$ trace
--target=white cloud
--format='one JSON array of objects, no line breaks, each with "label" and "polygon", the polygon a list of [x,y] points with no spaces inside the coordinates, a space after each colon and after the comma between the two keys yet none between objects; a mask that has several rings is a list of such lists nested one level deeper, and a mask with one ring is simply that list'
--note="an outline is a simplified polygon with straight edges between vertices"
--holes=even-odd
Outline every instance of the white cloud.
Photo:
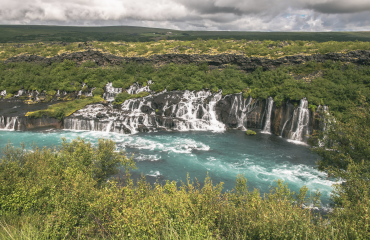
[{"label": "white cloud", "polygon": [[0,0],[1,7],[0,12],[0,24],[44,24],[67,25],[131,25],[177,29],[210,30],[278,31],[317,31],[340,30],[368,30],[370,26],[368,18],[370,11],[370,0],[352,0],[351,2],[342,0],[212,0],[109,0],[102,1],[98,0],[36,0],[32,1],[18,0]]}]

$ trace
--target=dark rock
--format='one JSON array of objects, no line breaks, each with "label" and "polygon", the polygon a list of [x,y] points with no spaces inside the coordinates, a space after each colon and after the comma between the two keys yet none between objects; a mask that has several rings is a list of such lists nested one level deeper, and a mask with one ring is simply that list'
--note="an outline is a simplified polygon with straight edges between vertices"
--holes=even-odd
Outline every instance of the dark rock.
[{"label": "dark rock", "polygon": [[65,53],[50,58],[34,55],[23,55],[12,57],[5,61],[5,63],[14,62],[26,62],[45,63],[49,65],[55,62],[61,62],[66,59],[75,61],[79,65],[86,61],[94,61],[98,66],[111,65],[119,65],[124,62],[151,63],[157,65],[170,64],[168,63],[184,64],[208,62],[210,69],[219,68],[224,68],[229,64],[233,64],[237,65],[238,69],[248,72],[254,71],[257,67],[261,67],[265,70],[270,70],[280,66],[295,65],[301,64],[309,61],[324,62],[328,60],[343,62],[349,62],[360,65],[370,65],[370,50],[362,50],[352,51],[348,53],[329,53],[325,54],[301,55],[286,56],[275,59],[271,59],[260,57],[248,57],[244,55],[232,54],[204,55],[171,54],[153,55],[147,58],[143,57],[122,57],[89,49],[89,50],[81,52]]},{"label": "dark rock", "polygon": [[98,118],[103,118],[107,117],[105,114],[99,113],[95,116]]}]

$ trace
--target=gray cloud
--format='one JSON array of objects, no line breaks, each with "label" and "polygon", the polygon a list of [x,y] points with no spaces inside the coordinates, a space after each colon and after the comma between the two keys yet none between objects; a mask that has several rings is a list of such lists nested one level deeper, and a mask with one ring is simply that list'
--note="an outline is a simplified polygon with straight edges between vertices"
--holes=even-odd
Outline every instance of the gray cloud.
[{"label": "gray cloud", "polygon": [[308,4],[307,7],[321,13],[333,14],[350,13],[355,13],[367,11],[370,11],[370,2],[368,1],[335,1],[331,0],[331,1],[321,3],[313,4]]},{"label": "gray cloud", "polygon": [[370,13],[370,0],[354,0],[350,2],[342,0],[223,0],[107,0],[36,0],[32,1],[18,0],[0,0],[1,7],[0,12],[0,24],[44,24],[67,25],[81,25],[85,26],[94,25],[128,25],[193,30],[232,30],[255,31],[308,31],[369,30],[370,24],[368,17]]}]

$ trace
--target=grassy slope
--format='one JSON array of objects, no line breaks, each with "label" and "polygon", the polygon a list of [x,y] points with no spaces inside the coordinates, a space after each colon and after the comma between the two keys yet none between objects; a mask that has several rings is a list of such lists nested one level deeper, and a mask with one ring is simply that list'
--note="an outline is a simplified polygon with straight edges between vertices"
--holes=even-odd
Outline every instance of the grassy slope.
[{"label": "grassy slope", "polygon": [[29,117],[39,118],[45,115],[50,117],[54,117],[60,120],[65,117],[67,117],[72,114],[76,111],[83,108],[87,105],[103,101],[105,100],[99,96],[93,96],[95,97],[90,97],[83,99],[78,99],[71,101],[54,104],[50,106],[46,109],[44,110],[40,110],[33,112],[29,112],[25,115]]}]

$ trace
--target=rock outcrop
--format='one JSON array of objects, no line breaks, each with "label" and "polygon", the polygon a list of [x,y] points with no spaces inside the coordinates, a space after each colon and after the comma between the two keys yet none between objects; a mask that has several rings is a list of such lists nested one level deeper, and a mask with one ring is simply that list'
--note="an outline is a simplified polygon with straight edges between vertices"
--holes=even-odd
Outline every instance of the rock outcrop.
[{"label": "rock outcrop", "polygon": [[300,100],[300,104],[296,106],[288,101],[277,107],[271,97],[265,100],[248,98],[244,98],[242,93],[223,96],[221,92],[213,93],[209,90],[195,91],[176,91],[156,93],[151,92],[148,85],[144,88],[135,83],[127,91],[134,94],[144,91],[150,92],[148,96],[141,98],[127,100],[118,106],[112,104],[115,95],[121,93],[122,89],[114,88],[110,82],[105,88],[104,96],[106,103],[91,104],[77,111],[62,121],[44,116],[40,118],[25,117],[26,112],[39,110],[47,107],[47,103],[28,105],[17,99],[2,101],[2,106],[7,108],[0,110],[0,129],[7,130],[28,130],[43,127],[50,127],[77,130],[114,132],[123,134],[161,130],[176,131],[223,131],[229,128],[244,130],[249,128],[261,129],[262,133],[273,134],[297,141],[307,141],[308,136],[320,125],[314,119],[315,113],[308,109],[308,103],[305,98]]},{"label": "rock outcrop", "polygon": [[149,57],[121,57],[99,51],[89,50],[83,52],[63,53],[63,54],[48,58],[35,55],[23,55],[12,57],[5,61],[5,63],[14,62],[25,62],[44,63],[49,65],[55,62],[63,62],[65,59],[72,60],[80,64],[86,61],[94,61],[98,66],[111,65],[118,65],[124,62],[151,63],[159,66],[170,63],[181,64],[198,63],[207,62],[211,68],[223,68],[230,64],[234,64],[241,70],[248,72],[254,71],[257,67],[261,67],[266,70],[270,70],[280,66],[295,65],[301,64],[309,61],[324,62],[328,60],[337,61],[362,65],[370,65],[370,51],[366,50],[359,50],[346,53],[331,53],[323,54],[301,55],[285,56],[280,58],[274,59],[259,57],[248,57],[244,55],[236,54],[225,54],[209,55],[205,54],[201,55],[196,54],[192,55],[188,54],[171,54],[153,55]]}]

